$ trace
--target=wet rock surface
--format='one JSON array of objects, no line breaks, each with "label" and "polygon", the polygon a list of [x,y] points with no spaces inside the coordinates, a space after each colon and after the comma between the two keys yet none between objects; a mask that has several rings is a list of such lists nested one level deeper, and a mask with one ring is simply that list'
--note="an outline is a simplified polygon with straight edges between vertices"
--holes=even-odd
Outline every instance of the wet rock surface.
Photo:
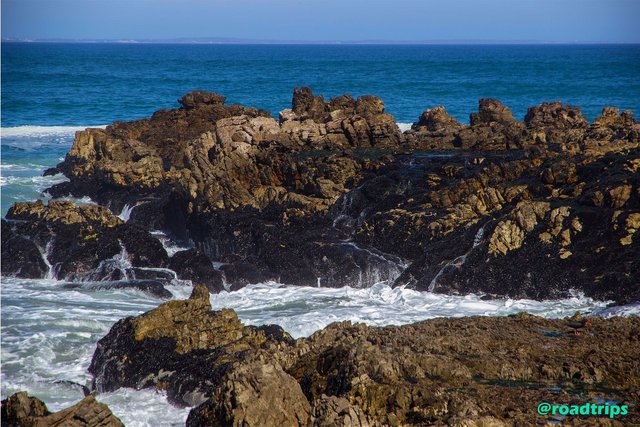
[{"label": "wet rock surface", "polygon": [[[133,268],[176,268],[183,277],[206,284],[212,292],[270,280],[293,285],[366,287],[380,281],[421,290],[459,294],[473,292],[522,298],[562,298],[578,291],[590,297],[622,303],[640,300],[638,217],[640,213],[640,127],[630,112],[608,107],[590,125],[578,108],[554,101],[531,107],[523,121],[516,120],[507,106],[494,99],[481,99],[469,125],[459,123],[441,107],[427,108],[408,132],[401,133],[377,96],[352,97],[347,94],[328,100],[306,88],[295,88],[291,108],[280,112],[279,121],[257,108],[229,105],[221,95],[196,90],[180,98],[181,108],[158,111],[150,118],[79,132],[65,160],[56,167],[71,180],[48,190],[53,195],[89,196],[114,212],[127,212],[125,225],[101,207],[82,208],[56,201],[53,206],[16,204],[3,227],[3,248],[13,248],[2,272],[40,278],[44,271],[35,249],[46,253],[51,228],[58,236],[53,240],[55,276],[86,280],[129,280],[131,276],[101,270],[100,264],[121,254],[123,245]],[[168,256],[158,243],[144,233],[157,228],[194,245],[197,252]],[[48,218],[49,212],[65,219],[61,223]],[[219,271],[207,261],[220,263]]]},{"label": "wet rock surface", "polygon": [[35,397],[31,397],[25,392],[19,392],[2,401],[2,425],[8,427],[45,427],[62,426],[85,427],[124,427],[123,423],[115,417],[107,406],[95,400],[94,396],[87,396],[75,405],[51,414],[43,402]]},{"label": "wet rock surface", "polygon": [[[503,317],[440,318],[403,326],[373,327],[348,322],[334,323],[308,337],[293,341],[277,339],[256,329],[243,326],[231,309],[211,313],[206,288],[198,286],[189,300],[168,302],[141,316],[121,321],[100,341],[91,366],[99,388],[114,389],[121,386],[166,389],[173,398],[188,404],[198,404],[190,413],[187,425],[325,426],[440,425],[528,425],[554,421],[535,412],[538,402],[575,405],[608,401],[621,405],[631,405],[639,399],[640,371],[635,356],[640,345],[640,318],[591,318],[588,324],[568,319],[550,320],[526,314]],[[570,425],[598,425],[603,422],[618,425],[640,421],[637,412],[631,411],[623,418],[573,416],[562,421]],[[586,325],[575,335],[576,323]]]}]

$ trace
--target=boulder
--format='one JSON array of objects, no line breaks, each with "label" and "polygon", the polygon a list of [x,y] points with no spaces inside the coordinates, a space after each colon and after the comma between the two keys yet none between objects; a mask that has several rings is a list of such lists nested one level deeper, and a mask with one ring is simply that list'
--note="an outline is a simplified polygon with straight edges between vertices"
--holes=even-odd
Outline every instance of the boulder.
[{"label": "boulder", "polygon": [[99,341],[88,371],[95,375],[94,386],[99,392],[112,391],[121,387],[146,388],[151,387],[167,391],[169,399],[176,404],[193,406],[201,403],[211,395],[233,362],[243,358],[251,349],[256,350],[268,342],[277,342],[277,334],[266,335],[261,329],[244,327],[233,310],[211,311],[208,289],[203,285],[196,285],[190,298],[183,301],[169,301],[138,317],[131,317],[118,321],[106,336]]},{"label": "boulder", "polygon": [[19,392],[2,401],[2,425],[7,427],[20,426],[48,427],[59,426],[88,427],[124,427],[123,423],[116,417],[106,405],[99,402],[91,395],[87,396],[75,405],[54,413],[49,412],[45,404],[37,398],[28,396],[26,392]]},{"label": "boulder", "polygon": [[488,124],[495,122],[504,125],[508,125],[516,121],[515,120],[513,115],[509,108],[496,99],[489,98],[484,98],[479,101],[479,113],[471,113],[470,120],[471,125]]},{"label": "boulder", "polygon": [[204,284],[211,293],[217,293],[224,290],[224,286],[221,272],[214,269],[211,260],[201,252],[196,249],[190,249],[177,252],[169,259],[169,268],[175,272],[181,280],[189,280],[196,284]]}]

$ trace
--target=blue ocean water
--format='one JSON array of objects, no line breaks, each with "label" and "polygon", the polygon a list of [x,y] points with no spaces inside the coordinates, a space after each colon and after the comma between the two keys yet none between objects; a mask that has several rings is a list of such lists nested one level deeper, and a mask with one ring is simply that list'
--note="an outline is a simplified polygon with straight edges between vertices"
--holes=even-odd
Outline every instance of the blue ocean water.
[{"label": "blue ocean water", "polygon": [[306,85],[327,98],[347,92],[353,95],[376,94],[384,100],[388,111],[401,123],[414,123],[425,108],[443,104],[459,121],[468,122],[469,113],[476,111],[479,97],[496,97],[513,110],[516,117],[522,119],[528,107],[544,101],[561,100],[581,107],[588,118],[593,119],[606,104],[640,112],[640,45],[418,45],[414,46],[364,45],[191,45],[2,43],[2,216],[14,201],[38,198],[42,190],[59,178],[41,178],[41,172],[61,161],[71,144],[74,129],[145,117],[158,109],[177,107],[176,99],[193,88],[214,91],[228,96],[228,103],[240,103],[266,109],[274,113],[290,106],[292,87]]},{"label": "blue ocean water", "polygon": [[400,122],[414,122],[425,108],[443,104],[458,120],[467,121],[469,113],[476,111],[478,98],[491,97],[500,99],[513,110],[516,117],[522,118],[528,107],[544,101],[561,100],[581,107],[591,120],[606,105],[614,105],[624,109],[640,110],[640,45],[418,45],[414,46],[356,45],[162,45],[136,44],[58,44],[2,43],[2,126],[35,125],[80,125],[102,123],[147,116],[157,109],[176,106],[175,99],[193,89],[206,89],[228,96],[228,102],[256,106],[276,113],[290,105],[293,86],[307,85],[326,97],[336,96],[348,91],[351,95],[376,94],[384,100],[388,110]]},{"label": "blue ocean water", "polygon": [[[13,202],[43,197],[42,191],[64,177],[41,177],[43,170],[58,163],[68,151],[76,129],[149,116],[155,109],[177,107],[176,99],[192,89],[205,89],[227,95],[229,103],[251,104],[275,113],[290,106],[293,86],[308,85],[327,98],[345,93],[379,95],[400,124],[415,121],[424,108],[443,105],[458,119],[465,122],[481,97],[499,97],[521,120],[528,107],[544,101],[561,100],[580,106],[590,120],[607,104],[640,111],[640,46],[299,46],[80,44],[2,44],[1,179],[2,217]],[[45,400],[50,409],[57,410],[81,400],[82,391],[59,381],[91,382],[87,370],[97,340],[104,336],[116,320],[151,309],[162,301],[149,295],[126,291],[67,290],[54,280],[26,280],[2,277],[0,287],[2,307],[0,393],[2,398],[23,389]],[[308,335],[332,321],[349,320],[377,325],[408,323],[437,316],[506,315],[525,310],[549,317],[564,317],[578,310],[601,315],[638,315],[640,305],[607,309],[605,303],[578,296],[558,301],[499,300],[483,301],[477,296],[450,296],[425,293],[378,284],[369,289],[297,288],[271,283],[249,286],[240,291],[212,296],[213,307],[234,307],[243,321],[250,324],[280,323],[295,336]],[[98,396],[129,426],[183,426],[189,409],[172,408],[159,392],[122,389]],[[170,286],[175,297],[184,298],[190,294],[188,286]]]}]

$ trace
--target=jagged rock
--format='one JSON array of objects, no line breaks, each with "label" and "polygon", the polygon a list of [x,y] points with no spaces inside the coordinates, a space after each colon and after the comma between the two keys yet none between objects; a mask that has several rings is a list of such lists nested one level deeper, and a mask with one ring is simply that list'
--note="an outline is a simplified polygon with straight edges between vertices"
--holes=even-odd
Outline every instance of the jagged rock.
[{"label": "jagged rock", "polygon": [[[565,296],[572,287],[592,297],[629,301],[638,298],[633,272],[638,262],[633,255],[636,242],[623,221],[640,208],[638,173],[640,166],[640,125],[628,114],[608,107],[590,127],[578,109],[555,101],[530,108],[524,122],[515,121],[508,108],[495,99],[482,99],[470,125],[460,125],[440,107],[425,111],[413,128],[401,134],[379,98],[342,96],[326,101],[308,88],[295,89],[291,110],[282,111],[279,122],[258,109],[224,105],[221,97],[198,92],[185,97],[188,108],[158,111],[149,119],[110,125],[107,129],[80,131],[66,160],[57,167],[71,180],[49,191],[56,196],[65,191],[88,196],[119,211],[126,203],[135,208],[127,225],[160,228],[193,244],[208,258],[225,264],[222,268],[231,289],[256,281],[274,280],[299,285],[370,285],[381,274],[363,274],[369,278],[359,281],[363,271],[386,271],[383,280],[395,280],[395,285],[451,293],[484,291],[499,295],[545,298]],[[60,265],[71,274],[95,268],[97,260],[120,253],[119,245],[106,244],[85,253],[104,252],[77,265]],[[539,203],[571,207],[571,214],[561,225],[538,210]],[[129,256],[142,266],[155,250],[137,257],[124,241]],[[426,154],[423,150],[463,150],[457,156]],[[344,242],[351,242],[362,250],[344,250]],[[571,225],[577,220],[583,231]],[[481,284],[474,278],[486,275]]]},{"label": "jagged rock", "polygon": [[512,112],[503,104],[499,100],[488,98],[480,99],[479,104],[479,113],[472,113],[470,117],[470,122],[472,126],[482,124],[489,124],[493,122],[499,123],[503,125],[508,125],[515,122]]},{"label": "jagged rock", "polygon": [[228,374],[210,399],[190,412],[186,425],[190,427],[205,426],[262,426],[266,427],[293,426],[307,426],[310,414],[310,406],[297,381],[291,376],[283,371],[279,364],[263,360],[258,360],[251,362],[243,363],[236,367]]},{"label": "jagged rock", "polygon": [[451,131],[462,126],[458,121],[447,113],[445,107],[441,106],[430,109],[426,109],[421,115],[418,121],[412,125],[412,129],[418,130],[423,127],[432,132],[443,131]]},{"label": "jagged rock", "polygon": [[[9,210],[6,217],[9,221],[3,226],[13,237],[2,245],[18,245],[18,249],[22,248],[22,252],[16,252],[8,258],[7,269],[20,275],[25,274],[38,273],[43,270],[40,263],[44,263],[44,258],[38,262],[35,250],[48,257],[48,261],[53,267],[52,275],[58,279],[77,278],[101,269],[101,263],[118,255],[135,267],[165,267],[168,259],[166,252],[160,242],[145,230],[136,225],[126,224],[104,207],[93,205],[78,206],[68,201],[49,201],[47,205],[40,200],[34,202],[22,202],[14,204]],[[21,263],[22,259],[14,259],[21,254],[31,257],[24,267],[35,264],[36,270],[13,265],[12,261]],[[111,280],[119,278],[111,276]],[[38,277],[45,276],[39,273]]]},{"label": "jagged rock", "polygon": [[222,273],[214,269],[211,261],[206,255],[195,249],[190,249],[175,253],[169,260],[169,268],[177,273],[180,278],[184,280],[190,280],[194,283],[203,284],[208,288],[211,293],[218,293],[225,289],[222,278]]},{"label": "jagged rock", "polygon": [[24,391],[20,391],[10,396],[6,399],[2,400],[1,419],[2,425],[9,427],[19,427],[32,425],[36,425],[36,418],[44,417],[50,414],[45,403],[35,397],[31,397]]},{"label": "jagged rock", "polygon": [[272,332],[267,336],[262,329],[243,326],[233,310],[211,311],[209,292],[204,285],[196,285],[190,299],[182,301],[169,301],[138,317],[131,317],[118,321],[106,336],[99,341],[88,371],[95,375],[94,386],[99,391],[112,391],[121,387],[145,388],[153,387],[167,391],[169,399],[180,405],[198,405],[209,397],[233,362],[242,358],[250,350],[255,350],[269,342],[288,342],[286,336],[281,333],[282,341],[278,341],[279,335]]},{"label": "jagged rock", "polygon": [[579,108],[563,104],[562,102],[557,101],[550,103],[546,102],[534,107],[529,108],[524,120],[528,127],[552,127],[564,129],[581,128],[587,128],[588,122],[584,117]]},{"label": "jagged rock", "polygon": [[37,398],[28,396],[26,392],[19,392],[2,401],[2,425],[8,427],[19,426],[48,427],[59,426],[82,427],[124,427],[123,423],[116,417],[106,405],[99,402],[91,395],[87,396],[75,405],[54,413],[49,412],[45,404]]},{"label": "jagged rock", "polygon": [[322,395],[321,397],[315,400],[312,410],[312,416],[310,425],[314,427],[367,427],[382,426],[382,424],[372,419],[372,417],[367,416],[363,410],[357,405],[352,405],[346,398]]},{"label": "jagged rock", "polygon": [[[207,391],[189,391],[190,401],[200,403],[190,414],[186,425],[326,426],[331,425],[355,426],[449,424],[453,425],[518,424],[531,422],[531,408],[541,401],[563,404],[616,398],[625,405],[637,400],[640,372],[634,358],[640,337],[640,320],[636,318],[592,318],[581,336],[575,336],[572,324],[563,319],[551,320],[526,314],[504,317],[440,318],[403,326],[373,327],[347,322],[335,323],[290,345],[278,340],[270,341],[254,329],[242,327],[236,320],[222,330],[212,331],[212,322],[220,322],[220,312],[207,314],[208,291],[200,285],[188,301],[172,301],[139,317],[119,322],[98,346],[93,362],[125,342],[113,339],[123,322],[129,322],[135,330],[129,332],[134,340],[154,338],[156,351],[147,353],[143,362],[130,341],[125,359],[122,355],[105,367],[108,372],[114,367],[126,365],[165,366],[154,375],[164,378],[163,388],[173,382],[183,385],[182,392],[195,380],[194,371],[208,378]],[[174,358],[176,352],[184,357],[181,368],[167,366],[166,360]],[[247,344],[246,331],[259,340],[260,345]],[[630,412],[625,421],[635,422],[639,415]],[[172,341],[174,346],[158,346],[162,340]],[[237,319],[230,309],[224,319]],[[203,358],[204,353],[217,354],[217,358]],[[581,389],[580,397],[574,394],[576,387]],[[238,341],[228,342],[235,333]]]}]

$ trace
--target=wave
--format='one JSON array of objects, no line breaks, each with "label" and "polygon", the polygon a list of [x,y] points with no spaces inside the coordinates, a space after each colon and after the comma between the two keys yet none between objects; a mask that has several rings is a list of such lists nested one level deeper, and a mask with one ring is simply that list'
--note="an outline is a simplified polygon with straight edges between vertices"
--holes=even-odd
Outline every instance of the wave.
[{"label": "wave", "polygon": [[397,122],[396,124],[402,132],[404,132],[410,129],[413,124],[414,123],[409,123]]},{"label": "wave", "polygon": [[31,137],[63,135],[71,134],[77,131],[86,129],[87,128],[100,128],[104,129],[107,125],[87,126],[49,126],[27,125],[11,127],[4,127],[0,128],[0,135],[2,138],[7,137]]}]

